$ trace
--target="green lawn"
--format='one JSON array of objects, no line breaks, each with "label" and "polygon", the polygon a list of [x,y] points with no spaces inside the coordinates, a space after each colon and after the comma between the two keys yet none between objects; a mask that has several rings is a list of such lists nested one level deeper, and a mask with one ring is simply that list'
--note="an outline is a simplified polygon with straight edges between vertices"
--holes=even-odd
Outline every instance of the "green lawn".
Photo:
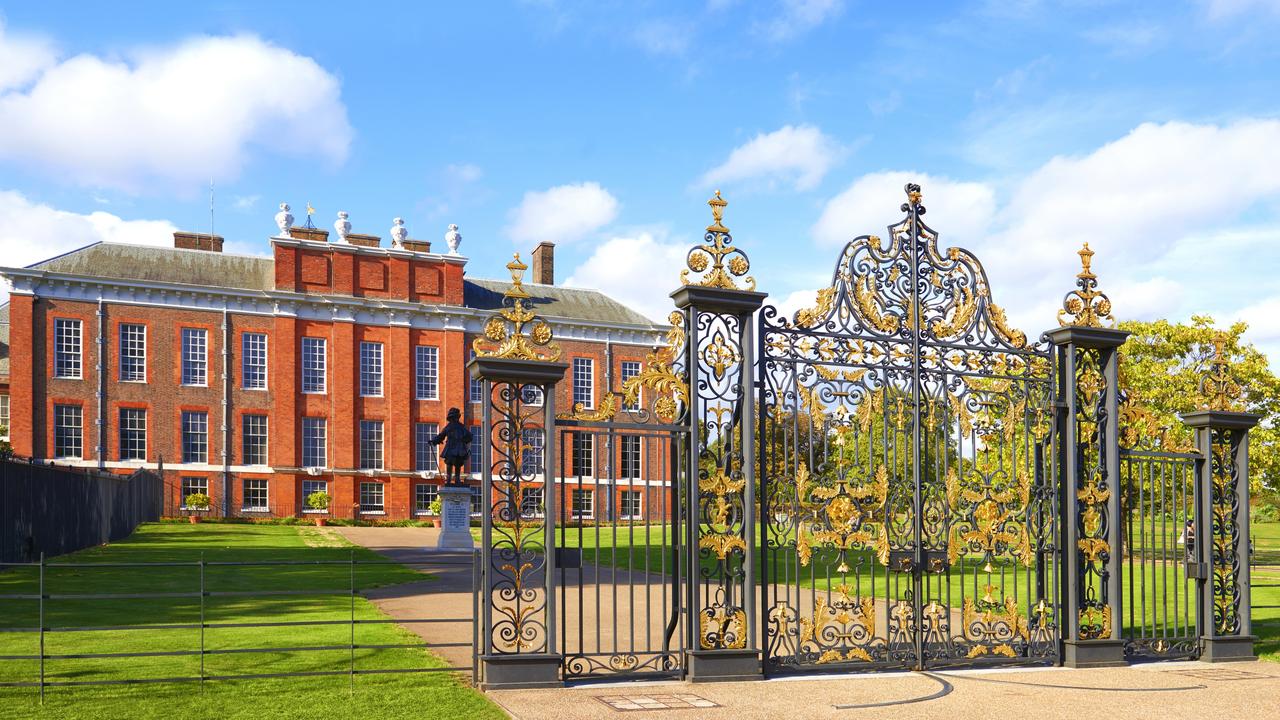
[{"label": "green lawn", "polygon": [[[1252,591],[1252,604],[1280,606],[1280,523],[1254,523],[1251,528],[1254,544],[1255,564],[1252,573],[1252,581],[1255,586]],[[1253,632],[1259,639],[1255,647],[1259,656],[1267,660],[1280,662],[1280,608],[1254,610],[1252,616]],[[1273,585],[1278,587],[1255,587],[1259,585]]]},{"label": "green lawn", "polygon": [[[36,688],[0,688],[0,718],[343,717],[368,714],[380,718],[435,716],[502,717],[503,713],[451,673],[356,676],[353,689],[345,676],[111,686],[47,688],[44,707],[39,706]],[[146,524],[125,541],[59,558],[45,570],[46,594],[196,592],[200,586],[199,566],[71,568],[66,563],[223,562],[383,560],[379,555],[351,545],[331,530],[302,526]],[[205,566],[205,589],[210,592],[332,590],[333,594],[206,598],[205,623],[262,623],[305,620],[387,619],[372,603],[348,593],[353,580],[350,564],[260,567]],[[347,644],[352,637],[349,624],[299,627],[206,628],[205,649],[279,648],[265,653],[219,653],[204,656],[204,675],[346,670],[351,660],[350,650],[301,652],[288,647]],[[45,602],[45,627],[144,625],[200,623],[199,598],[79,600],[53,598]],[[199,629],[53,632],[45,633],[46,654],[118,653],[200,649]],[[159,678],[200,675],[200,655],[189,656],[46,660],[46,679],[88,681],[127,678]],[[444,666],[437,657],[419,648],[357,649],[355,667],[360,670]],[[401,565],[356,565],[354,583],[361,589],[423,579],[423,575]],[[393,623],[356,625],[356,644],[417,643],[418,638]],[[0,626],[38,627],[38,603],[28,600],[0,600]],[[0,594],[37,593],[40,581],[33,567],[0,572]],[[38,655],[38,633],[0,633],[0,655]],[[37,661],[5,660],[0,661],[0,681],[34,681],[38,676]]]}]

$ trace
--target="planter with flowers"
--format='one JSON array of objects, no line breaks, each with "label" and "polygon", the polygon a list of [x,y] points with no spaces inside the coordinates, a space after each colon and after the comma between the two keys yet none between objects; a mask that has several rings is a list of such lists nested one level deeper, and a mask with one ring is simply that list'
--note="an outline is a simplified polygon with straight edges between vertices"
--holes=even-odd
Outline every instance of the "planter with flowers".
[{"label": "planter with flowers", "polygon": [[[331,501],[331,497],[326,491],[317,491],[308,495],[305,500],[306,504],[309,509],[318,513],[327,513]],[[327,518],[322,515],[315,518],[315,525],[318,527],[325,527]]]}]

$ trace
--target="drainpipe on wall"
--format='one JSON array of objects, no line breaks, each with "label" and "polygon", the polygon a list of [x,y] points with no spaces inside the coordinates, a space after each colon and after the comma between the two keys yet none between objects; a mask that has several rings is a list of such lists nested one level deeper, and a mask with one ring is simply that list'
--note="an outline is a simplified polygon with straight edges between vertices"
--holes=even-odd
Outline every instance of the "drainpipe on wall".
[{"label": "drainpipe on wall", "polygon": [[99,470],[105,470],[106,454],[106,434],[107,430],[106,417],[106,341],[105,337],[106,317],[106,309],[104,300],[99,293],[97,315],[97,331],[96,342],[98,351],[97,366],[97,378],[98,382],[97,393],[98,407],[96,421],[98,432],[96,453]]},{"label": "drainpipe on wall", "polygon": [[231,510],[232,481],[231,474],[230,429],[229,414],[231,410],[231,371],[230,367],[231,355],[229,313],[225,300],[221,327],[222,335],[222,380],[223,386],[222,409],[222,428],[223,490],[222,496],[223,502],[223,517],[229,517]]}]

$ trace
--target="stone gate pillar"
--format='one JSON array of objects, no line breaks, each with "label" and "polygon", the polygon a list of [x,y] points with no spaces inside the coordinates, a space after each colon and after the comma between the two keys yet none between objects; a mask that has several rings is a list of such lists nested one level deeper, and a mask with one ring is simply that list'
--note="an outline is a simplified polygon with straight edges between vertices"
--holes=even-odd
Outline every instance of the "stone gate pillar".
[{"label": "stone gate pillar", "polygon": [[1261,419],[1260,415],[1234,410],[1239,389],[1230,378],[1224,351],[1224,337],[1220,335],[1215,339],[1216,351],[1210,375],[1206,377],[1202,389],[1208,397],[1205,409],[1183,415],[1182,420],[1196,430],[1196,447],[1203,457],[1196,480],[1195,534],[1197,560],[1206,571],[1200,589],[1202,661],[1217,662],[1255,659],[1251,629],[1248,439],[1249,432]]},{"label": "stone gate pillar", "polygon": [[1086,244],[1079,252],[1083,268],[1077,276],[1077,288],[1069,293],[1059,314],[1060,327],[1047,333],[1057,348],[1058,394],[1061,408],[1058,423],[1061,514],[1062,589],[1063,599],[1060,623],[1064,644],[1064,663],[1071,667],[1100,667],[1126,664],[1121,626],[1121,523],[1118,418],[1118,350],[1130,333],[1102,326],[1102,320],[1113,322],[1110,300],[1097,289],[1097,280],[1090,267],[1093,253]]},{"label": "stone gate pillar", "polygon": [[[508,305],[486,323],[484,334],[472,343],[477,356],[467,364],[472,377],[482,381],[484,398],[481,433],[472,441],[482,443],[482,510],[480,626],[481,686],[488,690],[561,686],[562,655],[558,652],[555,597],[555,530],[559,508],[555,432],[555,388],[566,372],[559,347],[552,342],[552,330],[522,303],[528,296],[520,284],[525,266],[517,256],[508,266],[514,282],[505,295]],[[543,437],[541,458],[529,435],[540,433]],[[540,512],[524,512],[525,507],[538,504],[538,489],[542,489]]]},{"label": "stone gate pillar", "polygon": [[685,285],[671,295],[688,329],[685,360],[690,392],[690,448],[682,508],[686,530],[686,618],[689,679],[695,682],[750,679],[762,675],[756,602],[755,535],[756,496],[754,363],[755,345],[753,316],[767,294],[754,291],[754,278],[743,278],[744,290],[735,279],[745,276],[750,267],[745,253],[733,246],[729,230],[721,223],[725,202],[718,193],[711,201],[714,223],[707,228],[704,244],[693,247],[687,255],[688,269],[680,274]]}]

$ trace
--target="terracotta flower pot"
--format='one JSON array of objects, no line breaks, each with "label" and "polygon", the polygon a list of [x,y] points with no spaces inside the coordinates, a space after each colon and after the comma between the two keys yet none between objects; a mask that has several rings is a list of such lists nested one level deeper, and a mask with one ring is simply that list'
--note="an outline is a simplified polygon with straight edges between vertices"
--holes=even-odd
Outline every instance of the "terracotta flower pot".
[{"label": "terracotta flower pot", "polygon": [[322,527],[326,526],[327,522],[326,518],[322,517],[316,517],[315,520],[315,526]]},{"label": "terracotta flower pot", "polygon": [[194,515],[188,515],[190,524],[199,524],[200,520],[200,516],[192,514]]},{"label": "terracotta flower pot", "polygon": [[434,517],[432,520],[433,527],[438,528],[442,528],[442,519],[438,517]]}]

